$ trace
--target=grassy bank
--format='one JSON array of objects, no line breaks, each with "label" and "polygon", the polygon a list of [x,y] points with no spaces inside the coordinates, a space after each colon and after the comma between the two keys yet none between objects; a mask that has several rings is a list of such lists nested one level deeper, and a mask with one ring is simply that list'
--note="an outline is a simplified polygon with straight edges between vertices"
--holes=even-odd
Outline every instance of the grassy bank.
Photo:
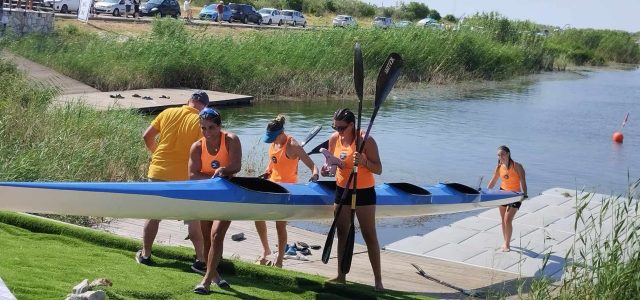
[{"label": "grassy bank", "polygon": [[[139,242],[97,231],[24,215],[0,212],[0,276],[18,299],[62,299],[83,279],[107,278],[113,281],[113,286],[104,288],[109,299],[193,299],[200,296],[193,294],[192,290],[202,277],[190,271],[193,249],[182,247],[154,246],[155,266],[149,267],[135,263],[133,255],[140,246]],[[370,286],[358,284],[338,285],[325,284],[323,277],[273,268],[267,268],[235,260],[224,260],[219,269],[233,289],[224,290],[212,288],[213,296],[219,299],[387,299],[427,299],[420,296],[408,293],[388,291],[381,295],[374,292]]]},{"label": "grassy bank", "polygon": [[[74,25],[68,25],[49,36],[34,35],[19,39],[4,38],[0,45],[102,90],[115,90],[157,87],[182,87],[201,88],[261,96],[266,95],[310,96],[317,95],[340,95],[352,93],[352,49],[354,42],[359,41],[363,47],[368,92],[372,93],[379,66],[390,51],[399,53],[405,58],[405,70],[401,83],[433,81],[441,82],[480,79],[501,79],[558,67],[556,59],[564,65],[577,57],[575,44],[559,44],[566,41],[560,34],[557,38],[546,38],[533,34],[534,25],[526,22],[514,22],[496,16],[478,17],[477,23],[485,26],[465,27],[456,31],[427,30],[420,28],[381,30],[363,28],[308,31],[288,30],[269,30],[233,32],[213,35],[187,30],[181,20],[156,20],[150,33],[124,38],[120,35],[87,33]],[[639,62],[638,45],[625,43],[624,33],[597,31],[603,37],[597,45],[587,45],[598,59],[592,60],[581,58],[580,63],[615,61]],[[603,55],[608,52],[606,45],[624,45],[628,55]]]}]

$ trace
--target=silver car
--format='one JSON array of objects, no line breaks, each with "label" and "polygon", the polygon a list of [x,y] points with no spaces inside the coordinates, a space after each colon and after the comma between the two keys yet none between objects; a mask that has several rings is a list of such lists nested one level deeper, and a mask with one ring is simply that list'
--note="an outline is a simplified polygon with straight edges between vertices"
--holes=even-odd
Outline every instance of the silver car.
[{"label": "silver car", "polygon": [[389,28],[394,26],[394,24],[391,17],[376,17],[373,21],[372,26],[376,28],[385,28],[383,29]]},{"label": "silver car", "polygon": [[353,27],[357,26],[357,24],[355,20],[352,16],[346,15],[337,15],[333,20],[333,26],[336,27]]}]

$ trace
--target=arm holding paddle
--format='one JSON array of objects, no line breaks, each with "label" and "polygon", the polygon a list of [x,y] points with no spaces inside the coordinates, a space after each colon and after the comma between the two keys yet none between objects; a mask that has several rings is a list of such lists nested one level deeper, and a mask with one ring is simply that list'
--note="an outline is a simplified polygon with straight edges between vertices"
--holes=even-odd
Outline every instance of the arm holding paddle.
[{"label": "arm holding paddle", "polygon": [[373,173],[379,175],[382,173],[382,164],[380,159],[377,145],[373,137],[369,137],[365,143],[362,153],[356,152],[353,155],[355,165],[356,164],[360,167],[366,168]]}]

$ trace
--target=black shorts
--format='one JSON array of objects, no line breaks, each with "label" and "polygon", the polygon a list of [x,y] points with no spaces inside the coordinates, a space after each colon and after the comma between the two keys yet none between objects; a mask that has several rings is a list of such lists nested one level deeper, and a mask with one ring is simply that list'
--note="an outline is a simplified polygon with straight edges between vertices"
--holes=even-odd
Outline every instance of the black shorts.
[{"label": "black shorts", "polygon": [[[509,207],[513,208],[518,209],[521,207],[522,203],[522,201],[517,201],[519,202],[514,202],[509,204],[503,205],[500,206],[504,207]],[[500,188],[500,190],[505,190],[501,188]]]},{"label": "black shorts", "polygon": [[504,207],[509,207],[513,208],[518,209],[521,207],[522,203],[522,201],[517,201],[519,202],[514,202],[509,204],[503,205],[500,206]]},{"label": "black shorts", "polygon": [[[376,193],[374,187],[369,187],[371,188],[357,189],[356,200],[356,206],[376,205]],[[344,190],[344,188],[340,187],[336,187],[336,191],[334,201],[335,204],[340,204]],[[349,189],[346,196],[344,201],[341,203],[347,205],[351,206],[351,198],[353,191],[352,189]]]}]

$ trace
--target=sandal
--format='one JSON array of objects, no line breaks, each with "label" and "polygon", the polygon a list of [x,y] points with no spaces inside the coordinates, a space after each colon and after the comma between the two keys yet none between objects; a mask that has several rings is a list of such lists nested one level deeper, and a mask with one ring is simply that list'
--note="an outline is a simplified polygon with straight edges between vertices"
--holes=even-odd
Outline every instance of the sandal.
[{"label": "sandal", "polygon": [[230,288],[230,285],[224,280],[222,279],[215,284],[220,288],[227,289],[225,288]]},{"label": "sandal", "polygon": [[196,285],[193,291],[195,293],[201,295],[209,295],[210,293],[210,287],[202,284],[197,284],[199,285]]}]

